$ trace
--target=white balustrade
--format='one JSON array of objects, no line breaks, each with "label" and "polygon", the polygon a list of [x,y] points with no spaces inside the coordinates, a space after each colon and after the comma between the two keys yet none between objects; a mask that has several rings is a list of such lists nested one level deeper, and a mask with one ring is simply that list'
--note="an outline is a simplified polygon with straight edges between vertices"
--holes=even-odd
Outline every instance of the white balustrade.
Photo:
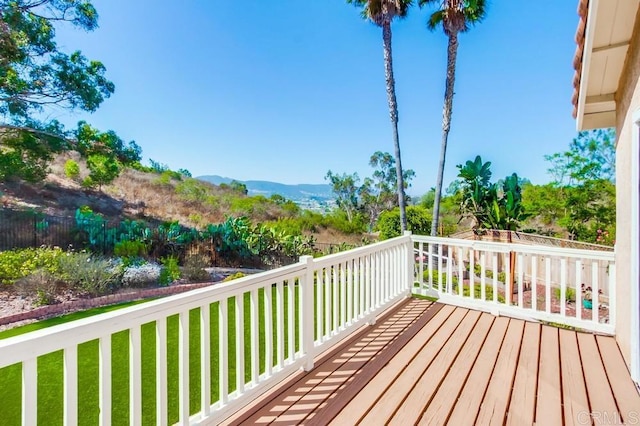
[{"label": "white balustrade", "polygon": [[556,247],[420,236],[413,236],[415,261],[413,293],[437,297],[441,302],[522,318],[541,320],[611,334],[615,333],[615,265],[614,252],[572,249]]},{"label": "white balustrade", "polygon": [[[300,368],[311,369],[316,355],[339,342],[361,325],[374,322],[374,317],[411,292],[411,269],[412,243],[409,235],[317,259],[304,255],[297,264],[192,291],[10,338],[0,341],[0,381],[3,368],[21,363],[22,424],[37,424],[38,396],[38,363],[46,362],[42,356],[62,350],[62,423],[75,425],[78,421],[78,401],[85,398],[79,385],[83,372],[78,361],[79,345],[97,340],[95,355],[98,402],[93,421],[105,425],[117,420],[137,424],[152,416],[158,424],[196,424],[224,418]],[[112,398],[127,394],[129,408],[125,410]],[[122,349],[124,344],[129,365],[121,365],[122,354],[113,351]],[[144,395],[143,383],[150,383],[155,396]],[[128,380],[115,382],[113,377],[127,370]],[[142,364],[149,354],[155,359],[155,366]],[[121,419],[122,411],[128,411],[128,418]]]}]

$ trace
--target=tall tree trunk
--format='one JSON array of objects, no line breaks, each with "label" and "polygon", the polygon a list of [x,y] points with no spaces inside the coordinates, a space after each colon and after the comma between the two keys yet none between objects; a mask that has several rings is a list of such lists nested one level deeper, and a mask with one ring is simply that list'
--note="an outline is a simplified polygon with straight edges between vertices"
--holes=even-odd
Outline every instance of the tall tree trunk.
[{"label": "tall tree trunk", "polygon": [[397,104],[395,90],[395,82],[393,74],[392,53],[391,40],[392,36],[391,29],[391,22],[387,19],[382,23],[385,73],[386,87],[387,92],[391,124],[392,124],[394,149],[396,164],[396,173],[398,200],[400,213],[400,221],[402,234],[407,230],[407,226],[403,172],[401,158],[398,128],[398,117]]},{"label": "tall tree trunk", "polygon": [[458,32],[453,32],[449,35],[448,46],[446,83],[443,112],[441,150],[436,186],[431,232],[431,236],[436,236],[439,222],[439,214],[445,164],[448,138],[451,122],[455,77],[456,60],[458,44]]}]

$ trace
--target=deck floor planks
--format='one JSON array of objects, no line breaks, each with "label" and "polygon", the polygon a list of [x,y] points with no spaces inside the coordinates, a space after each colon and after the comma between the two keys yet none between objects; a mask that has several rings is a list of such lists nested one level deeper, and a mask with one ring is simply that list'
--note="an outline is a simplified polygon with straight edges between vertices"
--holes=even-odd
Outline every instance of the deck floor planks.
[{"label": "deck floor planks", "polygon": [[576,332],[563,329],[559,329],[559,336],[561,371],[563,399],[563,408],[565,424],[570,425],[579,422],[584,414],[589,412],[589,405],[584,376],[581,363],[576,361],[581,359],[580,358]]},{"label": "deck floor planks", "polygon": [[541,326],[539,323],[527,322],[525,326],[521,349],[516,371],[516,376],[514,381],[513,388],[507,419],[507,425],[530,425],[534,423],[536,394],[538,378],[538,368]]},{"label": "deck floor planks", "polygon": [[622,416],[622,422],[629,424],[640,422],[640,395],[636,389],[621,353],[614,339],[602,336],[596,336],[596,340],[601,354],[607,376],[617,404],[619,411]]},{"label": "deck floor planks", "polygon": [[439,388],[424,411],[418,423],[425,425],[442,424],[446,423],[452,409],[464,385],[476,358],[483,344],[494,321],[494,316],[483,312],[465,345],[452,366],[449,373],[445,376]]},{"label": "deck floor planks", "polygon": [[525,321],[511,321],[508,328],[503,342],[490,380],[486,390],[476,422],[477,424],[488,425],[503,425],[506,417],[517,364],[520,352],[524,329]]},{"label": "deck floor planks", "polygon": [[[606,413],[611,419],[618,414],[617,407],[608,380],[594,335],[585,333],[577,333],[577,336],[584,375],[590,403],[590,412],[595,414],[600,413]],[[607,420],[596,415],[592,417],[595,424],[602,424],[601,421],[607,422]]]},{"label": "deck floor planks", "polygon": [[[364,352],[378,353],[390,342],[381,339],[390,339],[393,335],[383,336],[388,330],[398,327],[397,334],[406,329],[409,325],[417,320],[430,306],[430,302],[411,300],[399,307],[393,312],[384,315],[372,329],[362,331],[334,350],[327,356],[321,358],[313,370],[282,390],[278,395],[273,395],[270,400],[250,413],[241,416],[237,416],[231,424],[263,424],[273,422],[278,422],[279,417],[284,416],[284,422],[289,424],[302,421],[315,410],[351,377],[357,364],[361,365],[365,360],[360,360],[353,363],[348,362]],[[333,391],[328,390],[327,386],[334,387]],[[292,415],[296,411],[295,420]],[[372,351],[373,346],[378,348]]]},{"label": "deck floor planks", "polygon": [[535,423],[539,425],[561,425],[563,420],[562,411],[561,379],[560,372],[559,346],[558,329],[550,326],[543,326],[541,331],[540,354],[539,373],[537,394],[536,415]]},{"label": "deck floor planks", "polygon": [[419,352],[422,347],[427,344],[436,332],[449,317],[455,308],[450,305],[445,305],[409,343],[352,399],[332,421],[331,424],[338,425],[357,424],[367,412],[374,404],[380,396],[381,392],[392,384],[396,378],[407,366]]},{"label": "deck floor planks", "polygon": [[428,404],[458,356],[482,314],[478,311],[469,311],[456,330],[450,337],[426,370],[425,370],[389,422],[390,425],[405,425],[417,423],[424,409]]},{"label": "deck floor planks", "polygon": [[469,311],[465,309],[458,308],[452,314],[445,323],[436,333],[429,343],[422,348],[420,352],[394,382],[391,386],[387,388],[361,422],[364,425],[374,424],[380,421],[380,419],[389,419],[407,395],[408,390],[412,389],[417,380],[428,367],[452,334]]},{"label": "deck floor planks", "polygon": [[494,321],[489,334],[480,352],[464,387],[450,415],[448,423],[452,425],[474,425],[484,394],[487,384],[492,374],[499,351],[510,323],[510,319],[505,317],[497,317]]},{"label": "deck floor planks", "polygon": [[435,309],[411,307],[412,301],[383,316],[376,328],[360,332],[318,359],[316,370],[290,381],[294,385],[270,398],[258,409],[264,416],[244,417],[242,424],[374,425],[391,423],[416,424],[482,425],[495,423],[550,425],[594,423],[599,424],[630,424],[639,419],[640,397],[614,338],[573,331],[505,317],[494,317],[486,313],[435,303]]}]

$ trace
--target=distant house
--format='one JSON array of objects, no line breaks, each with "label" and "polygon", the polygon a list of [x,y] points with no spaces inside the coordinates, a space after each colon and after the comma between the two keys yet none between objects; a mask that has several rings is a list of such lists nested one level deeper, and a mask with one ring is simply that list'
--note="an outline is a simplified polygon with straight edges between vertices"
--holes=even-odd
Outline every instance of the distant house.
[{"label": "distant house", "polygon": [[617,212],[616,259],[616,295],[618,304],[616,338],[636,384],[640,381],[640,180],[639,172],[640,154],[640,0],[580,0],[578,8],[580,20],[576,36],[577,48],[574,60],[575,74],[573,104],[578,130],[608,127],[615,127],[617,136],[616,159]]}]

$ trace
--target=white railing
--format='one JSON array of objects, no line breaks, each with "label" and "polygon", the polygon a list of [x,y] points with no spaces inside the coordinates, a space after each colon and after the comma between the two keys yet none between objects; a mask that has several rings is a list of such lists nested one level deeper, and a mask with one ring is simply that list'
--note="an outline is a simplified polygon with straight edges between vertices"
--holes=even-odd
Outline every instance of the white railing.
[{"label": "white railing", "polygon": [[[0,381],[6,393],[12,382],[7,379],[3,382],[2,371],[17,369],[15,390],[20,395],[22,424],[31,425],[46,419],[53,421],[57,413],[37,413],[42,407],[37,389],[43,389],[43,379],[38,374],[58,363],[62,365],[61,419],[65,425],[78,424],[79,405],[95,400],[99,406],[83,410],[80,420],[105,425],[117,422],[135,425],[152,421],[161,425],[172,423],[193,424],[222,419],[300,368],[311,369],[315,355],[340,341],[363,323],[374,323],[376,315],[398,300],[409,295],[413,271],[411,238],[402,237],[317,259],[305,256],[297,264],[132,307],[30,333],[0,341]],[[92,390],[82,384],[92,381],[98,385]],[[93,417],[85,419],[86,411],[94,413]],[[84,374],[95,374],[87,379]]]},{"label": "white railing", "polygon": [[414,293],[438,297],[441,302],[512,316],[553,322],[589,330],[612,334],[615,332],[615,265],[613,252],[597,251],[467,240],[435,237],[413,236],[415,264]]}]

